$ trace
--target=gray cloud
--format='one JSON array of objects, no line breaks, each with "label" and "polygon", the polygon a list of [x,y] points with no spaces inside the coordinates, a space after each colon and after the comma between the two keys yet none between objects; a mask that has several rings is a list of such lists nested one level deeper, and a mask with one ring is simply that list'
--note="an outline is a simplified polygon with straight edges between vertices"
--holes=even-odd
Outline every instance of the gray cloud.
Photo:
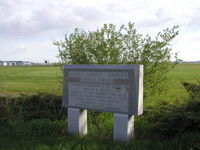
[{"label": "gray cloud", "polygon": [[87,6],[89,7],[74,6],[67,3],[57,3],[51,2],[46,5],[36,8],[36,4],[32,5],[26,3],[22,5],[20,3],[14,5],[10,3],[4,3],[4,5],[1,5],[0,8],[2,8],[0,12],[0,20],[2,20],[0,23],[0,36],[2,39],[2,36],[10,38],[20,36],[28,37],[29,36],[40,35],[46,32],[50,32],[52,30],[57,30],[57,32],[65,32],[65,30],[71,30],[77,26],[83,28],[91,25],[90,24],[94,23],[96,24],[100,22],[104,16],[104,12],[92,7]]},{"label": "gray cloud", "polygon": [[152,28],[163,27],[161,28],[165,27],[175,25],[174,22],[175,24],[175,19],[177,19],[172,17],[174,16],[170,16],[166,11],[164,7],[163,9],[162,7],[158,9],[154,12],[156,13],[152,13],[150,17],[148,15],[146,18],[142,18],[140,22],[139,21],[139,26],[145,28]]},{"label": "gray cloud", "polygon": [[189,14],[191,15],[187,18],[189,19],[187,26],[190,27],[200,27],[200,8],[198,8],[191,13],[193,14]]},{"label": "gray cloud", "polygon": [[103,13],[102,11],[97,9],[98,8],[90,7],[76,7],[74,13],[75,16],[79,16],[82,20],[86,20],[91,21],[91,22],[100,20],[103,16],[104,15],[104,11]]},{"label": "gray cloud", "polygon": [[28,36],[36,34],[40,34],[42,33],[50,30],[64,28],[68,22],[73,20],[71,12],[61,7],[61,10],[59,10],[60,6],[56,7],[52,4],[49,4],[44,7],[40,7],[40,5],[37,9],[34,5],[33,8],[30,4],[26,4],[20,5],[20,3],[15,5],[8,3],[5,4],[0,6],[2,8],[0,14],[0,21],[1,19],[0,26],[0,36]]}]

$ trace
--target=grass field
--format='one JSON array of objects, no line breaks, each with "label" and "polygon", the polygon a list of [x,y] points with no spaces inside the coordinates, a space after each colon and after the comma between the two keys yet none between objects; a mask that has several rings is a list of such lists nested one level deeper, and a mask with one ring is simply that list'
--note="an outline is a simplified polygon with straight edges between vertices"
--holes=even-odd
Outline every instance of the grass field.
[{"label": "grass field", "polygon": [[[68,135],[66,129],[67,119],[59,120],[38,119],[29,121],[19,120],[12,120],[4,124],[0,125],[0,150],[13,150],[17,149],[22,150],[73,150],[113,150],[129,150],[133,149],[140,150],[150,150],[148,149],[161,150],[163,149],[168,150],[196,150],[200,149],[200,132],[190,132],[168,137],[162,134],[156,134],[158,129],[153,126],[156,124],[152,111],[158,111],[154,106],[155,103],[151,103],[151,110],[147,106],[143,115],[135,118],[135,139],[128,143],[115,142],[112,140],[113,130],[113,113],[102,113],[98,115],[92,113],[88,113],[88,135],[83,137]],[[0,67],[0,95],[17,95],[23,93],[31,93],[44,92],[53,93],[61,95],[60,81],[61,71],[60,66],[36,66],[30,67]],[[189,98],[187,93],[181,84],[181,82],[196,82],[200,81],[200,64],[180,64],[171,72],[173,79],[167,96],[162,98],[172,102],[177,99],[182,100]],[[178,117],[182,116],[181,112],[179,115]],[[144,103],[147,105],[148,101]],[[178,122],[178,129],[179,127],[179,120]],[[159,110],[157,114],[160,114]]]},{"label": "grass field", "polygon": [[174,70],[172,72],[172,84],[169,90],[169,92],[168,94],[171,99],[176,98],[184,99],[188,97],[188,95],[185,90],[181,84],[183,82],[187,82],[196,83],[200,81],[200,64],[198,63],[184,63],[176,66]]},{"label": "grass field", "polygon": [[60,83],[61,81],[60,77],[61,75],[61,67],[59,66],[20,66],[16,67],[0,67],[0,93],[3,94],[10,94],[14,95],[24,93],[34,93],[36,92],[61,93]]},{"label": "grass field", "polygon": [[[0,94],[6,94],[10,95],[10,94],[14,95],[22,93],[32,93],[41,92],[56,93],[61,94],[61,86],[60,82],[62,81],[61,76],[61,67],[59,66],[22,66],[24,67],[18,66],[20,67],[0,67]],[[181,82],[185,81],[190,82],[196,82],[200,81],[200,64],[186,63],[182,64],[180,64],[176,66],[176,68],[172,71],[172,75],[173,81],[170,88],[168,93],[168,97],[171,99],[182,98],[180,99],[187,97],[187,94],[181,84]]]}]

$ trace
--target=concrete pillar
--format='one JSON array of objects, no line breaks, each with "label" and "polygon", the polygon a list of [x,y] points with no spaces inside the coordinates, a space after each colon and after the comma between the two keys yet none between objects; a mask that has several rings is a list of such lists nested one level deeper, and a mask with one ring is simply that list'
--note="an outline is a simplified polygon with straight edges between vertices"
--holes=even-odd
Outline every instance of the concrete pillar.
[{"label": "concrete pillar", "polygon": [[134,133],[134,116],[131,116],[123,114],[119,114],[115,113],[114,116],[114,134],[113,136],[114,140],[118,141],[122,141],[126,142],[130,140],[132,137],[133,139]]},{"label": "concrete pillar", "polygon": [[71,134],[76,134],[83,135],[87,134],[87,110],[83,110],[75,108],[68,108],[68,132]]}]

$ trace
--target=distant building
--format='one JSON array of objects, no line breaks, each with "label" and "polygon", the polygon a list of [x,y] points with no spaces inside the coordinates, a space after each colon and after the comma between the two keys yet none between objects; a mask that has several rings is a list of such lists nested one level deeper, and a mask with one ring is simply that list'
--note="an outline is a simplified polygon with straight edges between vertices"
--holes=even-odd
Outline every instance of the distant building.
[{"label": "distant building", "polygon": [[34,65],[35,63],[27,61],[26,61],[24,62],[23,63],[24,66]]},{"label": "distant building", "polygon": [[3,66],[10,66],[10,62],[8,61],[3,61]]},{"label": "distant building", "polygon": [[35,63],[27,61],[0,61],[0,66],[24,66],[35,65]]}]

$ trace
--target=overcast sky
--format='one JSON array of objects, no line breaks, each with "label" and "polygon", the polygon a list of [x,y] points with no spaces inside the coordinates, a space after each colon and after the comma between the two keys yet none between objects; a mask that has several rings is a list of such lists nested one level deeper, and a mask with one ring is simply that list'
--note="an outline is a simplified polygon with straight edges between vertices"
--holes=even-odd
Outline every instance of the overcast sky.
[{"label": "overcast sky", "polygon": [[179,52],[179,57],[185,61],[196,60],[200,60],[200,0],[0,0],[0,60],[19,60],[39,62],[44,62],[44,60],[48,60],[51,62],[55,62],[59,60],[56,57],[58,53],[57,47],[52,44],[52,40],[60,40],[64,39],[64,33],[71,33],[75,27],[81,28],[87,30],[93,30],[101,26],[105,23],[112,23],[117,25],[126,24],[130,21],[134,22],[139,33],[152,35],[168,27],[171,27],[175,25],[179,25],[179,36],[172,42],[173,52]]}]

